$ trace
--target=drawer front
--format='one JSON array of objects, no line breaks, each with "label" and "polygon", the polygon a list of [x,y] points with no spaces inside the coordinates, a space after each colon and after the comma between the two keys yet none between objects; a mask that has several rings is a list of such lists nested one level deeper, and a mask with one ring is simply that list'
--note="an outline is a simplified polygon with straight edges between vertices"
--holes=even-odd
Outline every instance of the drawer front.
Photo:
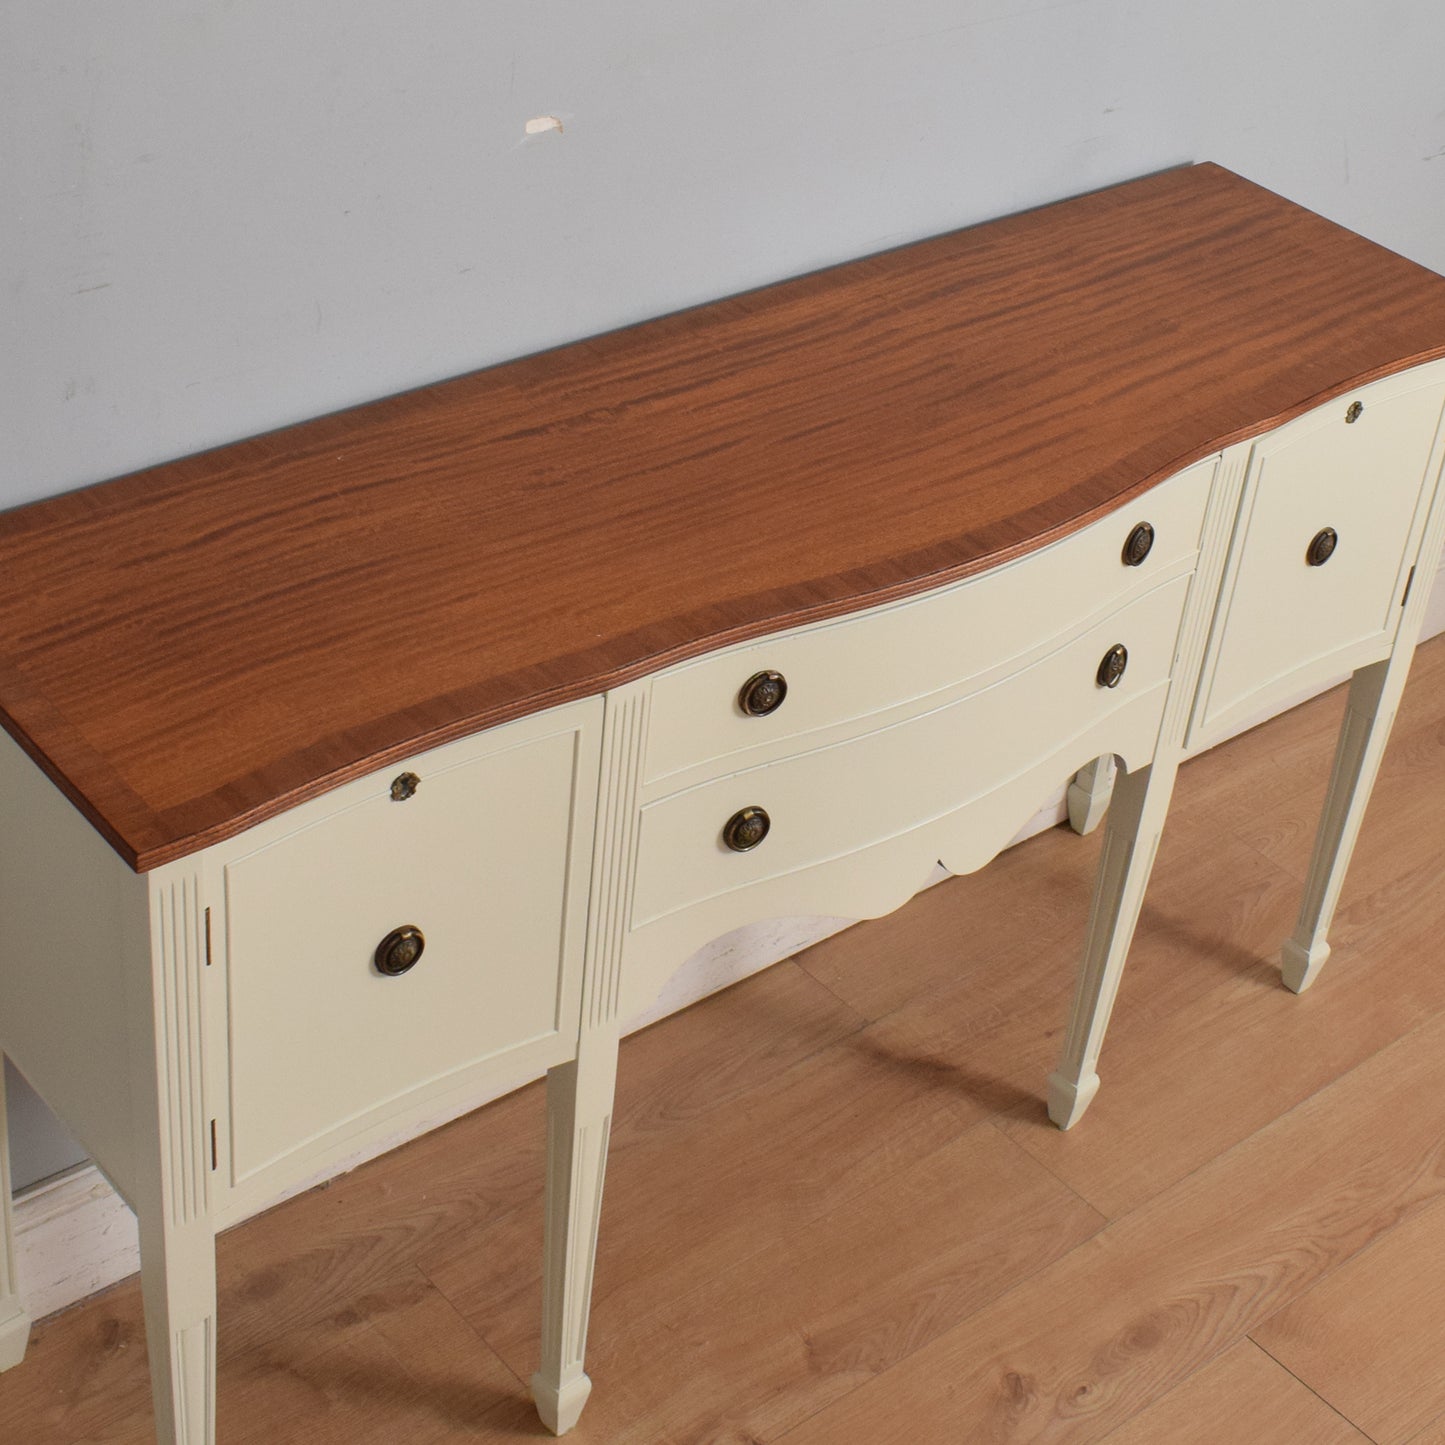
[{"label": "drawer front", "polygon": [[[1212,457],[1160,485],[1134,503],[1057,544],[986,575],[923,597],[713,654],[660,675],[654,682],[645,776],[650,784],[700,764],[879,712],[949,687],[1041,646],[1085,612],[1102,612],[1115,600],[1195,555],[1216,460]],[[748,679],[770,671],[786,679],[786,696],[775,711],[749,716],[739,698]],[[1122,551],[1141,522],[1153,528],[1152,546],[1140,566],[1125,565]]]},{"label": "drawer front", "polygon": [[1323,677],[1315,676],[1335,658],[1341,671],[1387,650],[1399,619],[1402,596],[1423,521],[1422,495],[1445,396],[1437,368],[1430,368],[1430,379],[1392,378],[1343,397],[1260,440],[1254,448],[1204,678],[1195,731],[1199,734],[1228,732],[1272,701]]},{"label": "drawer front", "polygon": [[[863,736],[748,769],[673,795],[643,808],[632,926],[638,928],[700,901],[846,855],[955,811],[1058,754],[1061,779],[1087,759],[1071,755],[1070,742],[1118,709],[1152,709],[1156,739],[1189,577],[1163,584],[1072,642],[1013,676],[944,706]],[[765,838],[749,851],[733,851],[723,839],[728,820],[747,809],[763,809],[771,823]],[[1129,654],[1122,678],[1111,688],[1097,678],[1105,653],[1121,642]],[[1128,758],[1131,767],[1150,759]]]},{"label": "drawer front", "polygon": [[[225,865],[231,1104],[229,1139],[234,1184],[288,1156],[318,1148],[418,1089],[444,1084],[480,1064],[521,1058],[542,1067],[574,1052],[601,703],[597,699],[446,746],[297,809],[304,823],[273,820],[272,835]],[[396,976],[380,971],[378,943],[403,926],[420,929],[425,945],[413,966]],[[393,779],[415,776],[415,793],[402,801],[391,796]],[[405,950],[390,954],[391,967],[406,963]]]}]

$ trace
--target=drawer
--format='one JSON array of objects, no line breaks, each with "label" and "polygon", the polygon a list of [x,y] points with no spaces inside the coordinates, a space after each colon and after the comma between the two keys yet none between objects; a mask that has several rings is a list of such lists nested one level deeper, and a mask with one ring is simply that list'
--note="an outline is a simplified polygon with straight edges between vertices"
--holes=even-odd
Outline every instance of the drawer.
[{"label": "drawer", "polygon": [[[511,1079],[571,1056],[575,1050],[601,705],[596,699],[528,719],[436,750],[336,791],[246,834],[224,868],[232,1183],[238,1183],[284,1159],[306,1156],[394,1110],[413,1091],[446,1088],[480,1067],[501,1066]],[[425,943],[413,966],[398,975],[381,971],[375,954],[393,929],[419,928]],[[417,779],[412,797],[393,798],[392,781],[410,773]]]},{"label": "drawer", "polygon": [[[1057,755],[1060,781],[1088,758],[1074,755],[1071,740],[1093,729],[1112,712],[1142,707],[1153,715],[1151,738],[1157,737],[1189,577],[1162,584],[1110,618],[1018,673],[954,702],[859,737],[741,771],[669,796],[642,809],[633,919],[635,929],[708,898],[841,857],[945,816]],[[728,820],[744,809],[763,809],[771,822],[765,838],[749,851],[732,851],[723,840]],[[1119,642],[1129,651],[1124,674],[1115,687],[1101,686],[1097,676],[1103,654]],[[1147,763],[1150,757],[1130,757],[1131,767]]]},{"label": "drawer", "polygon": [[[1267,435],[1253,447],[1232,550],[1205,667],[1191,743],[1244,724],[1271,702],[1384,654],[1390,645],[1424,518],[1422,496],[1445,397],[1440,368],[1430,367],[1359,389]],[[1334,543],[1326,559],[1327,540],[1311,555],[1312,541],[1322,534]]]},{"label": "drawer", "polygon": [[[702,764],[881,712],[954,685],[1047,644],[1088,614],[1101,614],[1126,595],[1186,564],[1196,553],[1216,459],[1211,458],[1185,470],[1126,507],[1058,543],[997,570],[928,595],[723,651],[663,673],[654,682],[644,778],[652,784]],[[748,715],[739,694],[750,678],[771,671],[787,680],[783,704],[765,715]],[[1141,565],[1125,565],[1122,549],[1140,523],[1153,527],[1153,545]]]}]

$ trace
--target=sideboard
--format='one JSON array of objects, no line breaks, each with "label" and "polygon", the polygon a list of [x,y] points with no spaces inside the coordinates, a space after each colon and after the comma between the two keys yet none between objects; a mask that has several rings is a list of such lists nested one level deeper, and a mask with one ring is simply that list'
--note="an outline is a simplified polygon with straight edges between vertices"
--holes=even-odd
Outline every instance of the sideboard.
[{"label": "sideboard", "polygon": [[[1212,164],[1181,168],[806,276],[54,498],[0,515],[0,1043],[136,1210],[158,1439],[195,1445],[215,1438],[215,1233],[460,1093],[547,1071],[549,1122],[542,1355],[533,1385],[542,1419],[558,1433],[575,1423],[591,1388],[583,1363],[620,1029],[707,940],[771,915],[877,916],[903,904],[940,864],[956,874],[984,866],[1062,780],[1100,756],[1119,760],[1074,1005],[1047,1109],[1062,1128],[1077,1122],[1099,1086],[1098,1057],[1180,761],[1283,699],[1350,671],[1349,702],[1284,981],[1303,990],[1326,962],[1330,919],[1409,664],[1444,534],[1445,280]],[[0,1165],[0,1366],[19,1364],[29,1328],[14,1272],[8,1185]]]}]

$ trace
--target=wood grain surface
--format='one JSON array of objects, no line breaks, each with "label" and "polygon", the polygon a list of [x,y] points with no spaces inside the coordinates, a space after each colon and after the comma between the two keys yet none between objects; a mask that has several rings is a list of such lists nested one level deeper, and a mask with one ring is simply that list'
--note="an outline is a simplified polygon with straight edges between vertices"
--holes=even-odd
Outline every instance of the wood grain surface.
[{"label": "wood grain surface", "polygon": [[1406,1445],[1432,1422],[1445,1418],[1445,1376],[1439,1364],[1445,1343],[1445,1316],[1440,1307],[1445,1281],[1445,1204],[1437,1203],[1400,1226],[1285,1307],[1254,1334],[1260,1346],[1336,1410],[1361,1426],[1376,1445]]},{"label": "wood grain surface", "polygon": [[1311,1445],[1376,1445],[1250,1340],[1246,1339],[1224,1353],[1159,1401],[1104,1438],[1104,1445],[1218,1445],[1223,1441],[1278,1442],[1307,1442]]},{"label": "wood grain surface", "polygon": [[0,516],[0,720],[137,870],[198,849],[360,773],[491,724],[604,688],[721,644],[916,592],[1000,563],[1087,524],[1184,464],[1366,380],[1445,353],[1445,280],[1213,165],[1183,168],[834,268],[85,489]]}]

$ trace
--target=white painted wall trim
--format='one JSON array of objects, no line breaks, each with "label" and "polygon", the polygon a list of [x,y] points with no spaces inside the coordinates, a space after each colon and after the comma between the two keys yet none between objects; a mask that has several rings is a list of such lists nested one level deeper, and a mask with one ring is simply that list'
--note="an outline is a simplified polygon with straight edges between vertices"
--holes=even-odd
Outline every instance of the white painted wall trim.
[{"label": "white painted wall trim", "polygon": [[140,1268],[136,1217],[94,1165],[86,1162],[20,1193],[15,1202],[17,1273],[22,1300],[34,1321],[112,1285]]},{"label": "white painted wall trim", "polygon": [[[85,1164],[20,1193],[15,1200],[19,1286],[31,1317],[38,1320],[122,1279],[140,1267],[135,1218],[94,1165]],[[796,953],[851,925],[851,920],[832,918],[788,918],[748,926],[709,944],[682,966],[650,1009],[630,1022],[626,1031],[634,1032]],[[426,1120],[345,1160],[331,1175],[341,1174],[440,1124],[480,1106],[530,1081],[520,1077],[510,1086],[481,1097],[456,1100],[446,1114]],[[1014,845],[1067,820],[1066,789],[1064,785],[1013,839]],[[1445,570],[1443,566],[1434,585],[1421,639],[1445,632]],[[1239,727],[1242,732],[1334,685],[1333,681]],[[281,1199],[323,1182],[319,1177],[300,1183]],[[928,887],[948,876],[940,867]]]}]

